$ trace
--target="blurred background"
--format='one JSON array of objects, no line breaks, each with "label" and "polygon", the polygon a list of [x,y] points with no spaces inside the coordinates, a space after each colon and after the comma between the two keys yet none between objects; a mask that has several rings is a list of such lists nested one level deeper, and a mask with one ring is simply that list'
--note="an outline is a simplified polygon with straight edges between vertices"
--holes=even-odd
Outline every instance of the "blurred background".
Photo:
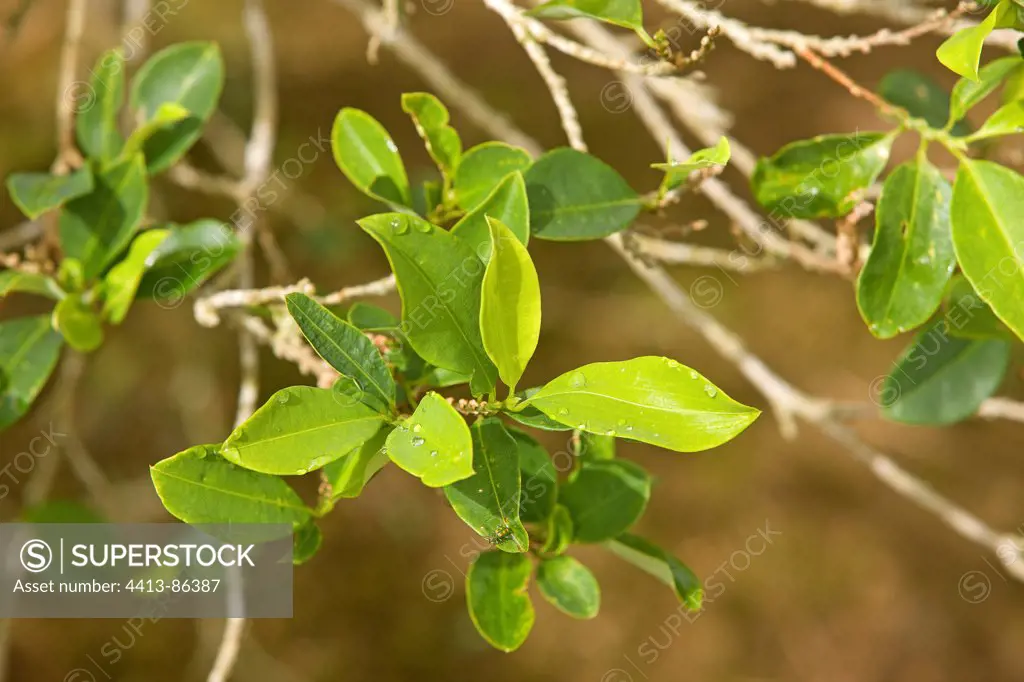
[{"label": "blurred background", "polygon": [[[563,244],[537,240],[530,245],[543,284],[544,316],[541,344],[523,384],[536,384],[582,363],[663,354],[697,368],[735,398],[767,413],[736,441],[711,452],[685,456],[627,443],[619,451],[654,472],[658,484],[638,531],[675,553],[707,581],[708,605],[698,618],[682,614],[670,589],[596,548],[576,552],[601,580],[604,601],[597,620],[574,622],[534,593],[537,621],[529,641],[514,655],[496,652],[477,636],[464,608],[463,572],[480,542],[449,510],[442,496],[389,466],[357,500],[343,501],[323,523],[325,544],[315,559],[296,569],[294,619],[251,622],[234,680],[296,681],[437,679],[659,681],[1011,681],[1024,679],[1024,586],[1005,578],[992,559],[877,482],[869,472],[806,424],[795,441],[784,441],[762,397],[705,342],[678,322],[603,243]],[[146,467],[193,444],[221,441],[231,429],[239,374],[236,333],[229,325],[207,330],[194,323],[190,300],[173,309],[138,304],[87,363],[73,403],[76,432],[112,482],[113,520],[170,521],[152,491]],[[814,394],[862,401],[908,340],[875,341],[857,315],[851,282],[790,267],[731,279],[715,271],[679,267],[673,273],[686,288],[710,273],[719,285],[713,313],[744,337],[753,351],[797,386]],[[415,181],[430,178],[433,168],[399,102],[401,92],[425,89],[419,79],[382,48],[377,65],[366,63],[367,34],[352,14],[330,0],[268,0],[280,90],[280,126],[274,167],[294,158],[300,144],[329,136],[334,116],[343,105],[365,109],[389,128]],[[19,620],[8,630],[8,681],[204,680],[224,621],[163,620],[132,631],[122,620]],[[731,134],[763,155],[796,138],[884,126],[868,107],[807,66],[780,72],[720,41],[704,69],[721,105],[736,118]],[[998,529],[1024,528],[1020,489],[1024,427],[973,420],[944,430],[862,422],[862,436]],[[501,20],[476,1],[410,6],[409,28],[461,76],[547,148],[565,144],[554,107],[535,71]],[[324,292],[384,276],[387,260],[352,221],[382,209],[349,186],[326,149],[289,182],[288,209],[265,215],[283,248],[293,277],[307,276]],[[55,155],[54,102],[66,3],[55,0],[0,0],[0,15],[9,26],[0,43],[0,174],[47,168]],[[656,188],[660,175],[647,167],[665,154],[627,109],[601,102],[612,74],[554,55],[553,64],[567,77],[592,152],[620,170],[638,192]],[[151,51],[184,39],[216,40],[228,65],[219,129],[249,129],[251,71],[238,0],[189,0],[149,38]],[[794,1],[729,0],[721,9],[751,23],[828,35],[872,32],[883,25],[859,15],[838,16]],[[869,88],[894,67],[921,69],[949,87],[954,82],[933,57],[940,38],[928,36],[910,45],[846,59],[842,66]],[[159,178],[149,214],[159,219],[230,218],[232,202],[189,192]],[[0,435],[0,467],[8,464],[41,429],[63,430],[55,400],[56,377],[28,417]],[[654,227],[708,220],[699,242],[731,247],[730,223],[702,197],[689,195]],[[91,0],[80,72],[120,39],[118,2]],[[261,400],[282,386],[310,382],[262,349]],[[66,465],[58,471],[52,499],[88,500]],[[16,518],[31,471],[0,502],[0,519]],[[15,296],[0,302],[0,318],[37,311],[37,300]],[[448,104],[466,147],[490,139]],[[4,191],[0,221],[6,230],[22,220]],[[1022,396],[1018,357],[1002,394]],[[191,156],[196,165],[216,170],[213,157],[201,142]],[[670,22],[651,5],[646,25],[651,32]],[[749,198],[743,176],[729,169],[722,177]],[[552,452],[566,449],[564,433],[542,435]],[[271,283],[269,269],[260,261],[259,283]],[[397,296],[381,303],[398,312]]]}]

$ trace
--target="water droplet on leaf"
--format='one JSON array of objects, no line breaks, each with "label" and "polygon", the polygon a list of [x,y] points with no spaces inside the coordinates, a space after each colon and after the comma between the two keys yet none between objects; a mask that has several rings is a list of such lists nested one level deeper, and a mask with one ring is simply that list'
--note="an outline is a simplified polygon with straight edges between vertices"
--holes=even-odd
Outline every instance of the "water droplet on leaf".
[{"label": "water droplet on leaf", "polygon": [[411,446],[416,447],[421,446],[425,441],[424,437],[418,436],[414,436],[411,440]]},{"label": "water droplet on leaf", "polygon": [[571,387],[579,389],[585,387],[587,383],[587,380],[585,376],[582,372],[574,372],[570,377],[570,383]]}]

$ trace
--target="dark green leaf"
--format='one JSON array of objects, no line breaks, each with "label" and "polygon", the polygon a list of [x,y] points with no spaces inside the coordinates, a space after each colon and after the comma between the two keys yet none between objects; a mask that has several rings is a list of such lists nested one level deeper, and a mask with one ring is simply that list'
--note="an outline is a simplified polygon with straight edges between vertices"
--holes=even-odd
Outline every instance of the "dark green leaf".
[{"label": "dark green leaf", "polygon": [[615,437],[595,434],[582,431],[579,435],[579,456],[591,460],[608,460],[615,459],[616,453],[616,448]]},{"label": "dark green leaf", "polygon": [[387,438],[391,432],[389,428],[384,428],[360,446],[341,458],[325,465],[322,472],[324,479],[331,488],[331,496],[333,500],[358,497],[372,477],[386,465],[389,459],[385,444]]},{"label": "dark green leaf", "polygon": [[452,229],[452,233],[468,246],[485,264],[489,261],[491,253],[491,237],[486,218],[490,217],[498,220],[507,226],[522,244],[527,244],[529,236],[529,211],[525,183],[521,173],[517,171],[506,176],[478,206],[463,217]]},{"label": "dark green leaf", "polygon": [[178,302],[189,292],[198,287],[232,260],[242,249],[241,241],[226,225],[216,220],[205,219],[184,225],[169,224],[167,228],[171,234],[154,251],[147,260],[147,269],[139,285],[137,296],[171,302]]},{"label": "dark green leaf", "polygon": [[104,291],[103,316],[111,324],[118,324],[122,322],[134,299],[141,279],[146,269],[151,255],[170,234],[169,230],[149,230],[137,236],[132,243],[126,256],[110,269],[104,277],[103,286]]},{"label": "dark green leaf", "polygon": [[517,649],[526,639],[533,625],[535,616],[533,607],[527,590],[531,572],[531,564],[526,556],[491,551],[480,554],[470,566],[466,580],[467,604],[472,621],[485,640],[497,649],[508,652]]},{"label": "dark green leaf", "polygon": [[514,429],[508,429],[516,443],[521,477],[520,520],[529,523],[540,523],[546,521],[554,511],[558,488],[557,473],[550,456],[543,446],[527,434]]},{"label": "dark green leaf", "polygon": [[488,198],[503,179],[516,170],[525,172],[532,162],[530,155],[520,148],[497,142],[487,142],[466,150],[455,173],[454,190],[457,202],[465,211],[472,211]]},{"label": "dark green leaf", "polygon": [[560,504],[556,504],[552,513],[548,520],[547,531],[547,536],[541,551],[548,555],[559,555],[565,552],[572,543],[574,532],[571,516],[567,508]]},{"label": "dark green leaf", "polygon": [[14,173],[7,177],[7,186],[13,201],[27,218],[35,219],[46,212],[60,207],[70,200],[86,195],[92,191],[95,182],[91,171],[88,166],[66,175],[52,175],[48,173]]},{"label": "dark green leaf", "polygon": [[420,478],[425,485],[431,487],[443,487],[474,475],[473,455],[473,442],[470,431],[461,415],[442,397],[436,393],[428,393],[423,397],[412,416],[392,431],[387,441],[387,451],[389,456],[399,467]]},{"label": "dark green leaf", "polygon": [[410,202],[409,184],[404,166],[397,148],[385,128],[366,112],[351,108],[343,108],[337,115],[332,130],[332,148],[336,163],[352,184],[366,195],[386,203],[408,206]]},{"label": "dark green leaf", "polygon": [[703,599],[703,589],[696,575],[684,564],[672,555],[641,537],[625,533],[605,543],[613,553],[648,573],[674,589],[679,600],[691,611],[700,611]]},{"label": "dark green leaf", "polygon": [[7,428],[25,414],[47,381],[58,359],[62,342],[61,336],[52,330],[49,315],[21,318],[0,322],[0,372],[2,395],[0,402],[0,429]]},{"label": "dark green leaf", "polygon": [[445,175],[451,177],[460,160],[462,149],[462,144],[457,132],[449,125],[449,111],[433,94],[418,92],[416,93],[404,93],[401,98],[403,110],[412,117],[420,137],[424,140],[429,154]]},{"label": "dark green leaf", "polygon": [[78,296],[68,296],[57,303],[53,311],[52,318],[53,327],[61,334],[66,342],[73,348],[82,352],[91,352],[100,346],[104,338],[101,320],[98,314]]},{"label": "dark green leaf", "polygon": [[43,524],[66,523],[105,523],[109,521],[92,508],[81,503],[70,500],[51,500],[29,507],[22,511],[20,518],[25,523]]},{"label": "dark green leaf", "polygon": [[303,564],[313,557],[319,549],[322,544],[323,538],[322,533],[314,520],[310,519],[295,529],[293,541],[293,564],[298,565]]},{"label": "dark green leaf", "polygon": [[600,542],[611,539],[625,532],[642,516],[650,496],[652,482],[650,476],[640,466],[625,460],[617,459],[601,461],[584,461],[581,466],[559,490],[559,504],[564,505],[569,512],[573,523],[575,541],[585,543]]},{"label": "dark green leaf", "polygon": [[125,62],[121,49],[106,51],[97,61],[92,71],[88,86],[88,99],[78,107],[75,119],[77,140],[80,148],[88,157],[108,162],[122,152],[124,140],[119,131],[119,113],[124,101],[125,79]]},{"label": "dark green leaf", "polygon": [[925,120],[931,128],[940,129],[945,126],[950,116],[950,96],[944,88],[928,75],[909,69],[897,69],[887,73],[879,83],[878,92],[887,102],[906,109],[911,116]]},{"label": "dark green leaf", "polygon": [[537,569],[537,584],[543,596],[558,609],[574,618],[589,619],[597,616],[600,605],[600,587],[595,577],[584,565],[574,558],[565,555],[541,560]]}]

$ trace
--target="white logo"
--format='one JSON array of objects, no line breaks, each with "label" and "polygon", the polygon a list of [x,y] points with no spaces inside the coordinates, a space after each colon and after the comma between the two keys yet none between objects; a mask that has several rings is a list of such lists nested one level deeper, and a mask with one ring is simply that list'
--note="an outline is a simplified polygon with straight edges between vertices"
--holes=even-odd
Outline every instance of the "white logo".
[{"label": "white logo", "polygon": [[22,547],[20,554],[20,560],[23,567],[28,571],[32,573],[38,573],[46,570],[52,562],[52,550],[46,542],[38,539],[28,540]]}]

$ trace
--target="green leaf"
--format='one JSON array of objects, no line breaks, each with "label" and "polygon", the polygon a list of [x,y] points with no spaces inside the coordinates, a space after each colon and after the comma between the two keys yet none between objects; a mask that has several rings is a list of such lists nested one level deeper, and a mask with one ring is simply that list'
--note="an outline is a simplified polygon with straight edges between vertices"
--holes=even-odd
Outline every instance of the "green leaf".
[{"label": "green leaf", "polygon": [[525,552],[528,548],[528,536],[519,516],[521,489],[518,446],[498,418],[488,417],[473,424],[471,429],[473,446],[473,461],[474,475],[444,488],[446,497],[458,516],[480,535],[487,538],[501,550],[507,552]]},{"label": "green leaf", "polygon": [[242,249],[242,242],[227,225],[212,219],[203,219],[184,225],[170,224],[166,226],[171,234],[147,257],[147,269],[140,282],[137,297],[174,302],[179,301],[189,292],[197,288],[222,268],[233,260]]},{"label": "green leaf", "polygon": [[448,232],[414,216],[391,213],[370,216],[358,221],[359,225],[384,248],[396,278],[402,301],[402,326],[414,350],[425,360],[440,367],[472,375],[472,391],[478,395],[486,393],[494,388],[497,371],[484,350],[479,327],[481,289],[484,267],[469,248]]},{"label": "green leaf", "polygon": [[700,611],[703,599],[703,588],[697,576],[684,564],[672,555],[641,537],[625,533],[609,541],[604,544],[616,555],[653,576],[674,589],[679,600],[691,611]]},{"label": "green leaf", "polygon": [[1011,341],[1015,338],[1012,332],[1004,325],[975,291],[968,280],[958,275],[950,282],[943,317],[947,324],[947,329],[951,336],[972,339],[1000,339]]},{"label": "green leaf", "polygon": [[523,405],[523,401],[525,401],[537,393],[542,387],[533,387],[524,391],[520,391],[516,396],[520,402],[515,406],[515,412],[507,409],[502,413],[521,424],[546,431],[571,431],[572,427],[561,423],[549,417],[538,409],[529,404]]},{"label": "green leaf", "polygon": [[333,154],[337,165],[355,187],[372,198],[386,203],[407,206],[411,203],[409,185],[404,165],[395,144],[384,127],[375,119],[364,111],[351,108],[343,108],[336,117],[331,133]]},{"label": "green leaf", "polygon": [[945,321],[940,319],[922,331],[904,352],[883,384],[881,395],[885,398],[881,412],[891,420],[910,424],[943,425],[963,420],[975,413],[983,401],[992,395],[999,386],[1008,367],[1010,346],[1007,342],[999,340],[970,340],[953,337],[946,330]]},{"label": "green leaf", "polygon": [[126,256],[108,271],[104,278],[103,286],[104,290],[103,317],[112,324],[121,324],[135,297],[138,287],[151,255],[170,234],[168,230],[153,229],[142,233],[135,238]]},{"label": "green leaf", "polygon": [[[1002,103],[1006,104],[1024,99],[1024,60],[1018,60],[1006,77],[1006,83],[1002,93]],[[981,72],[983,75],[986,67],[982,67]]]},{"label": "green leaf", "polygon": [[486,217],[497,219],[507,226],[522,244],[527,244],[529,237],[529,209],[525,184],[521,172],[517,171],[506,176],[482,202],[455,224],[451,231],[461,241],[471,248],[476,255],[486,264],[490,260],[491,250],[491,236]]},{"label": "green leaf", "polygon": [[550,0],[527,12],[527,14],[544,19],[565,20],[577,18],[590,18],[633,30],[639,33],[644,31],[641,0]]},{"label": "green leaf", "polygon": [[7,428],[25,414],[46,383],[59,357],[62,339],[58,333],[52,330],[49,316],[26,317],[0,322],[0,429]]},{"label": "green leaf", "polygon": [[579,451],[578,456],[591,460],[608,460],[615,459],[616,453],[616,443],[614,437],[584,432],[580,434],[579,443]]},{"label": "green leaf", "polygon": [[386,465],[389,459],[385,444],[391,432],[389,428],[384,428],[364,443],[346,455],[324,466],[322,472],[324,479],[331,488],[331,496],[333,500],[358,497],[372,477]]},{"label": "green leaf", "polygon": [[541,551],[548,555],[559,555],[565,552],[572,543],[574,532],[571,516],[567,508],[560,504],[556,504],[552,513],[548,520],[547,535]]},{"label": "green leaf", "polygon": [[57,300],[62,299],[66,294],[52,277],[37,273],[30,273],[14,270],[0,271],[0,299],[11,293],[18,292],[31,293]]},{"label": "green leaf", "polygon": [[380,307],[363,302],[357,302],[347,311],[347,318],[349,323],[362,331],[372,331],[376,332],[397,330],[400,323],[398,319],[388,311]]},{"label": "green leaf", "polygon": [[923,159],[918,163],[905,163],[887,177],[876,211],[876,227],[872,249],[857,281],[857,305],[872,334],[880,338],[888,338],[923,324],[938,307],[955,264],[949,214],[952,189],[936,168]]},{"label": "green leaf", "polygon": [[151,118],[140,125],[132,132],[124,146],[124,155],[132,155],[144,151],[147,142],[159,133],[170,133],[178,125],[190,117],[190,112],[179,104],[172,102],[161,103]]},{"label": "green leaf", "polygon": [[90,158],[106,161],[112,160],[121,153],[125,141],[119,131],[119,113],[124,101],[125,79],[126,67],[122,50],[114,49],[106,52],[98,59],[91,73],[89,84],[89,99],[78,110],[75,118],[76,136],[79,148]]},{"label": "green leaf", "polygon": [[706,450],[731,440],[756,419],[760,411],[736,402],[695,371],[667,358],[648,356],[621,362],[594,363],[564,374],[550,382],[527,401],[554,420],[586,432],[622,437],[682,452]]},{"label": "green leaf", "polygon": [[978,67],[985,40],[996,27],[1001,9],[997,8],[987,16],[985,20],[974,26],[962,29],[945,40],[936,52],[937,59],[949,69],[961,76],[975,81],[979,80]]},{"label": "green leaf", "polygon": [[498,142],[487,142],[471,148],[465,152],[456,171],[454,182],[454,191],[457,203],[466,211],[473,211],[490,196],[498,185],[511,173],[515,171],[525,172],[532,162],[530,155],[523,149]]},{"label": "green leaf", "polygon": [[251,470],[278,475],[305,474],[343,456],[369,439],[379,430],[383,422],[382,416],[364,404],[351,400],[331,390],[305,386],[293,386],[277,392],[247,420],[235,429],[222,446],[221,453],[225,459]]},{"label": "green leaf", "polygon": [[1024,339],[1024,308],[1020,303],[1024,298],[1024,254],[1018,246],[1024,242],[1024,223],[1019,219],[1024,213],[1024,177],[994,162],[964,159],[961,163],[954,186],[951,213],[954,245],[961,269],[974,288],[1002,321],[1020,337]]},{"label": "green leaf", "polygon": [[[903,108],[913,117],[923,119],[931,128],[942,129],[950,118],[950,95],[944,88],[928,75],[909,69],[897,69],[887,73],[879,83],[878,92],[886,101]],[[953,133],[959,135],[969,134],[970,126],[962,125]]]},{"label": "green leaf", "polygon": [[361,389],[376,396],[393,410],[395,406],[395,386],[393,378],[380,353],[371,340],[358,329],[335,315],[310,297],[300,293],[291,293],[286,298],[287,308],[306,338],[321,357],[342,374],[353,378]]},{"label": "green leaf", "polygon": [[466,592],[469,614],[477,630],[489,644],[498,649],[507,652],[515,650],[524,642],[533,626],[535,616],[533,606],[527,591],[531,572],[530,560],[525,555],[514,555],[491,551],[479,554],[469,568],[466,579]]},{"label": "green leaf", "polygon": [[458,134],[449,124],[449,112],[442,102],[431,93],[403,93],[401,100],[403,110],[412,117],[418,133],[425,143],[429,154],[444,174],[449,177],[453,175],[461,157],[462,143]]},{"label": "green leaf", "polygon": [[521,479],[520,517],[523,522],[532,523],[540,523],[546,521],[554,511],[558,488],[557,473],[550,456],[541,444],[528,435],[515,429],[507,429],[516,442]]},{"label": "green leaf", "polygon": [[142,156],[136,156],[110,165],[94,173],[94,187],[90,193],[68,202],[61,213],[59,222],[61,247],[65,256],[82,261],[84,279],[91,280],[117,257],[130,241],[145,212],[148,195],[148,186]]},{"label": "green leaf", "polygon": [[412,416],[393,430],[387,440],[387,451],[389,456],[399,467],[421,479],[424,485],[431,487],[443,487],[474,475],[473,454],[473,442],[470,431],[461,415],[439,394],[431,392],[423,397]]},{"label": "green leaf", "polygon": [[156,491],[166,509],[175,517],[186,523],[290,524],[299,525],[309,520],[312,514],[295,492],[279,477],[253,472],[230,463],[217,454],[218,445],[198,445],[152,465],[150,471]]},{"label": "green leaf", "polygon": [[547,152],[531,166],[525,175],[530,212],[530,226],[535,237],[563,241],[598,239],[625,229],[639,213],[642,201],[617,171],[595,157],[569,148],[561,148]]},{"label": "green leaf", "polygon": [[640,466],[625,460],[584,461],[559,491],[559,504],[565,506],[572,518],[575,541],[583,543],[601,542],[615,537],[626,531],[642,516],[650,496],[652,482],[650,476]]},{"label": "green leaf", "polygon": [[526,248],[506,225],[492,218],[487,218],[491,234],[492,249],[482,282],[482,298],[480,312],[480,329],[484,348],[496,367],[499,375],[512,394],[538,344],[541,322],[541,300],[538,276]]},{"label": "green leaf", "polygon": [[54,329],[58,331],[73,349],[83,352],[91,352],[101,345],[104,337],[101,320],[89,305],[83,302],[80,296],[68,296],[57,303],[52,314],[52,324]]},{"label": "green leaf", "polygon": [[950,106],[950,113],[948,118],[950,122],[962,120],[967,112],[982,101],[995,90],[1012,71],[1024,62],[1019,56],[1010,56],[993,60],[980,69],[977,80],[962,78],[957,82],[952,91]]},{"label": "green leaf", "polygon": [[537,584],[542,595],[557,608],[568,615],[580,619],[590,619],[597,616],[600,605],[600,587],[594,575],[581,563],[573,557],[564,555],[541,560],[537,568]]},{"label": "green leaf", "polygon": [[305,563],[313,557],[322,545],[323,536],[321,531],[312,518],[296,528],[293,539],[293,564],[298,565]]},{"label": "green leaf", "polygon": [[1024,102],[1016,101],[1003,106],[989,117],[978,131],[966,138],[968,142],[974,142],[979,140],[1024,132]]},{"label": "green leaf", "polygon": [[13,201],[24,215],[34,220],[48,211],[59,208],[69,201],[88,194],[93,190],[94,182],[91,170],[86,166],[67,175],[52,175],[48,173],[14,173],[7,177],[7,186]]},{"label": "green leaf", "polygon": [[183,156],[201,135],[203,125],[216,109],[224,81],[224,66],[218,45],[212,42],[182,42],[163,49],[146,61],[132,80],[129,102],[139,125],[152,121],[163,104],[175,104],[188,111],[189,117],[155,133],[146,140],[143,148],[149,173],[157,173],[167,168]]},{"label": "green leaf", "polygon": [[723,136],[715,146],[699,150],[683,161],[674,161],[670,159],[668,163],[655,163],[650,167],[665,171],[665,176],[661,185],[661,192],[664,193],[675,189],[684,183],[693,171],[727,165],[731,155],[731,149],[728,139]]},{"label": "green leaf", "polygon": [[758,202],[771,211],[791,218],[839,218],[849,213],[862,199],[866,191],[886,166],[894,137],[890,133],[870,132],[851,135],[825,135],[788,144],[771,157],[759,159],[751,179],[752,189]]}]

